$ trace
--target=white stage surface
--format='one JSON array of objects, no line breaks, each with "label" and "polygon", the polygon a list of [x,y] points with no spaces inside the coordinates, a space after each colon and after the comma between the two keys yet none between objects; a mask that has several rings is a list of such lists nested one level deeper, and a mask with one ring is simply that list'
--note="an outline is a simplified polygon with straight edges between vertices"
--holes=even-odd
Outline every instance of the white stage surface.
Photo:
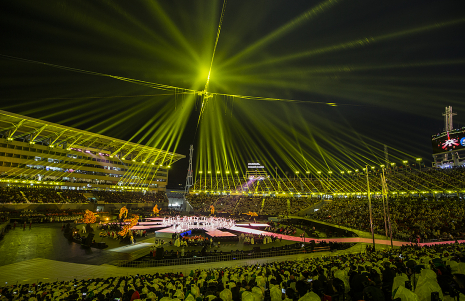
[{"label": "white stage surface", "polygon": [[131,230],[144,230],[157,229],[166,228],[166,226],[162,225],[137,225],[133,227],[132,226]]},{"label": "white stage surface", "polygon": [[251,223],[243,223],[239,224],[236,224],[236,226],[249,227],[268,227],[271,225],[267,224]]},{"label": "white stage surface", "polygon": [[[167,228],[156,231],[156,237],[171,238],[173,233],[181,233],[189,231],[195,229],[201,229],[207,232],[211,232],[213,237],[232,236],[236,236],[228,232],[224,232],[219,229],[229,229],[235,226],[235,221],[232,219],[223,218],[219,217],[196,217],[198,216],[183,217],[177,216],[175,217],[160,218],[157,219],[157,223]],[[150,225],[151,228],[156,226]]]},{"label": "white stage surface", "polygon": [[218,230],[214,230],[212,231],[206,232],[206,234],[212,237],[233,237],[238,236],[229,232]]},{"label": "white stage surface", "polygon": [[[209,236],[214,237],[219,237],[236,236],[236,235],[226,231],[230,230],[249,234],[272,236],[291,241],[302,242],[302,238],[294,236],[286,235],[250,228],[246,227],[268,227],[268,224],[248,223],[235,224],[234,220],[221,218],[189,217],[183,219],[179,217],[173,218],[161,218],[146,218],[152,222],[142,222],[130,229],[138,230],[161,229],[156,231],[156,237],[162,237],[171,238],[173,233],[182,233],[194,229],[204,229]],[[323,239],[306,237],[305,241],[315,240],[317,242],[323,241],[328,242],[353,243],[371,243],[372,239],[359,237],[339,238],[329,238]],[[441,242],[419,243],[420,246],[428,245],[445,244],[453,243],[456,241],[443,241]],[[382,244],[389,245],[391,240],[375,239],[376,244]],[[395,246],[409,245],[414,243],[396,241],[392,241]],[[113,249],[112,251],[121,252],[127,251],[122,248]],[[465,240],[459,240],[459,243],[465,243]]]}]

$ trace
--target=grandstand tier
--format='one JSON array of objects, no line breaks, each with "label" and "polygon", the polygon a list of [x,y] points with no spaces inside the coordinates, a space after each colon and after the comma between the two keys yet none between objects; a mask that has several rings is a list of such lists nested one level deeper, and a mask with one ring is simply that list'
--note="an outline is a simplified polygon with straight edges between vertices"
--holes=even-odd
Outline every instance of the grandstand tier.
[{"label": "grandstand tier", "polygon": [[[302,195],[362,195],[367,193],[367,181],[365,172],[353,172],[333,176],[329,175],[324,176],[320,175],[315,176],[286,178],[267,178],[263,180],[249,181],[248,178],[211,176],[198,178],[192,188],[191,193],[204,193],[245,195],[252,194],[283,196],[291,194]],[[388,190],[390,194],[435,194],[452,193],[456,194],[465,193],[465,167],[449,169],[424,168],[420,169],[385,169]],[[370,193],[380,195],[382,191],[381,178],[382,169],[369,171]]]}]

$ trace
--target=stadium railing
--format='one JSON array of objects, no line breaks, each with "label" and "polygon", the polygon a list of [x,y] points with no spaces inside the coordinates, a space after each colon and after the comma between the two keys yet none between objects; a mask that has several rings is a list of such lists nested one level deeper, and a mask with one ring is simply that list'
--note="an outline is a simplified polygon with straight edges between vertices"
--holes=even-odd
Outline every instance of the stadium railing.
[{"label": "stadium railing", "polygon": [[128,260],[124,260],[116,261],[114,264],[119,267],[130,267],[137,268],[150,267],[169,266],[180,265],[199,264],[204,263],[225,261],[244,260],[271,257],[311,253],[311,249],[292,249],[290,250],[269,251],[263,252],[257,252],[249,251],[245,253],[235,254],[229,254],[212,256],[187,258],[165,259],[141,261],[137,260],[132,261]]}]

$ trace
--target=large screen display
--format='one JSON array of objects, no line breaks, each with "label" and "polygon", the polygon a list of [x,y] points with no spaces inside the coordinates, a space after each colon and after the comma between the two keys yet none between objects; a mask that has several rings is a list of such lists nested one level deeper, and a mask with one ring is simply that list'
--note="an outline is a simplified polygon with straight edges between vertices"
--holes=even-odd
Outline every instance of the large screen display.
[{"label": "large screen display", "polygon": [[452,132],[447,132],[433,136],[432,139],[433,154],[438,153],[443,153],[448,151],[455,150],[465,149],[465,128],[460,130],[455,130]]}]

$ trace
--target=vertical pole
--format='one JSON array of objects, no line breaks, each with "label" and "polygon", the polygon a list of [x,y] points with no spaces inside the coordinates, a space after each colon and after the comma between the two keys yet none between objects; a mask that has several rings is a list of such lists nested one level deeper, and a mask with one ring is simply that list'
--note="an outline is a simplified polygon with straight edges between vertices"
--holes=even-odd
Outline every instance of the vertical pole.
[{"label": "vertical pole", "polygon": [[390,218],[389,206],[388,199],[388,188],[386,180],[384,173],[384,169],[383,168],[382,180],[382,184],[383,196],[385,197],[386,203],[386,208],[385,215],[387,210],[387,221],[388,225],[389,233],[391,244],[391,248],[393,248],[392,232],[392,228]]},{"label": "vertical pole", "polygon": [[373,224],[372,213],[372,208],[370,192],[369,179],[369,174],[368,176],[369,169],[367,164],[366,169],[367,187],[367,193],[369,204],[369,208],[370,224],[372,236],[373,244],[373,251],[375,251],[375,241]]},{"label": "vertical pole", "polygon": [[386,200],[387,214],[388,222],[389,232],[390,236],[391,248],[393,248],[393,245],[392,230],[390,218],[389,206],[388,201],[388,197],[386,193]]},{"label": "vertical pole", "polygon": [[193,170],[192,166],[193,152],[193,145],[190,145],[189,154],[190,152],[189,164],[188,171],[186,179],[185,192],[185,194],[189,193],[190,187],[193,186]]},{"label": "vertical pole", "polygon": [[383,204],[384,214],[385,232],[386,238],[388,235],[387,219],[386,214],[385,196],[385,192],[384,173],[384,167],[382,170],[382,174],[380,175],[381,179],[382,191],[382,196]]}]

